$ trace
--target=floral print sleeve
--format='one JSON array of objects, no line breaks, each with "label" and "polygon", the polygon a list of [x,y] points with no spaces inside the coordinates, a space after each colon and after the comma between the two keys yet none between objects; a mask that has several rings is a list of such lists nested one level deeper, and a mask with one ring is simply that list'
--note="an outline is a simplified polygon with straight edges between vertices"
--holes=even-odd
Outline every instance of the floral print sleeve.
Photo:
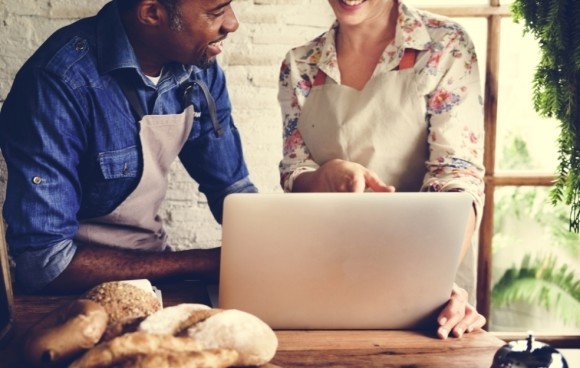
[{"label": "floral print sleeve", "polygon": [[279,165],[281,186],[285,192],[291,192],[294,179],[300,174],[306,171],[315,171],[319,166],[312,158],[297,127],[299,117],[304,99],[309,93],[311,86],[311,77],[305,74],[300,74],[294,58],[294,50],[288,53],[281,66],[280,72],[278,100],[281,108],[283,120],[283,158]]},{"label": "floral print sleeve", "polygon": [[477,60],[473,44],[461,26],[452,21],[433,18],[425,18],[425,25],[434,36],[428,46],[429,52],[425,66],[420,72],[427,82],[426,86],[429,91],[426,95],[427,111],[429,126],[428,142],[429,146],[429,159],[427,163],[427,173],[422,187],[423,191],[465,191],[473,195],[476,212],[480,218],[483,204],[484,175],[483,158],[484,131],[483,126],[483,105]]}]

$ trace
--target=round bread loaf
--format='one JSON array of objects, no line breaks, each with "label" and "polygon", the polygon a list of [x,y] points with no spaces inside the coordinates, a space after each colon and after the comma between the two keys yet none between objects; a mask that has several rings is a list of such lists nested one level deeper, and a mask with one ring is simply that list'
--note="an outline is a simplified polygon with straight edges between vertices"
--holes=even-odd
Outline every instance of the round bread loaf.
[{"label": "round bread loaf", "polygon": [[109,322],[101,340],[106,341],[127,332],[133,332],[140,321],[147,316],[161,309],[161,304],[154,292],[145,290],[145,289],[124,281],[102,283],[91,289],[85,294],[84,298],[90,299],[103,306],[109,315]]},{"label": "round bread loaf", "polygon": [[178,335],[187,328],[196,323],[218,312],[206,305],[190,303],[184,303],[178,305],[167,307],[152,314],[142,321],[136,329],[144,332],[155,334]]},{"label": "round bread loaf", "polygon": [[187,334],[199,343],[206,349],[219,348],[227,348],[236,350],[240,355],[235,365],[242,366],[258,366],[268,363],[274,356],[276,352],[278,344],[277,338],[273,330],[259,318],[249,313],[234,309],[228,309],[214,315],[192,326],[187,329]]},{"label": "round bread loaf", "polygon": [[267,363],[274,357],[278,344],[277,338],[273,330],[261,320],[254,315],[238,310],[230,310],[212,309],[205,305],[193,304],[182,304],[165,308],[147,317],[140,323],[138,330],[148,333],[174,335],[185,334],[193,339],[204,349],[214,349],[221,348],[232,349],[238,352],[239,356],[234,365],[239,366],[257,366]]},{"label": "round bread loaf", "polygon": [[97,344],[101,338],[107,325],[108,317],[107,313],[102,306],[92,301],[83,299],[73,301],[64,308],[60,308],[48,315],[28,331],[24,341],[23,354],[30,367],[51,367],[62,366]]}]

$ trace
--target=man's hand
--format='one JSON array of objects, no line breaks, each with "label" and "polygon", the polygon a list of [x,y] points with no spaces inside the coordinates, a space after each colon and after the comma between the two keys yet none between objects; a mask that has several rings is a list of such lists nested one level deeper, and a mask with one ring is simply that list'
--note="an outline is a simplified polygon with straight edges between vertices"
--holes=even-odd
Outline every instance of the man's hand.
[{"label": "man's hand", "polygon": [[293,191],[298,192],[364,192],[367,188],[377,192],[395,192],[395,187],[386,184],[379,179],[377,175],[360,164],[338,159],[333,159],[322,165],[318,170],[301,174],[294,183]]},{"label": "man's hand", "polygon": [[468,295],[466,291],[454,284],[450,299],[447,305],[437,319],[440,326],[437,331],[439,338],[446,339],[451,332],[453,336],[460,338],[465,333],[471,332],[484,326],[486,322],[485,317],[477,312],[476,309],[467,302]]}]

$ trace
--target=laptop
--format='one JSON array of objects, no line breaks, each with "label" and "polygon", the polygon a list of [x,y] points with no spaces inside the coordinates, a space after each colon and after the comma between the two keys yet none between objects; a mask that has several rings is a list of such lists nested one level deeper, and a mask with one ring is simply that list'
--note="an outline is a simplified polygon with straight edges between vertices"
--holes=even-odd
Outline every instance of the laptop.
[{"label": "laptop", "polygon": [[242,310],[255,315],[275,329],[421,329],[435,325],[437,315],[448,301],[454,280],[472,199],[467,193],[288,193],[254,194],[228,194],[224,203],[220,276],[217,304],[219,308]]}]

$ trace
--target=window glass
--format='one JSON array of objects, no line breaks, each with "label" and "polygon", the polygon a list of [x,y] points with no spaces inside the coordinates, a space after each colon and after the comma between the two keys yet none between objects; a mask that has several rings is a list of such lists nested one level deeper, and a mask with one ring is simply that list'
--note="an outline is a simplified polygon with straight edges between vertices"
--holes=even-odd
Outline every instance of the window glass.
[{"label": "window glass", "polygon": [[495,189],[494,223],[492,271],[491,310],[489,323],[490,331],[503,332],[524,332],[532,329],[535,333],[580,334],[580,255],[580,235],[568,231],[568,209],[563,205],[553,206],[549,201],[549,187],[504,187]]},{"label": "window glass", "polygon": [[[514,23],[511,18],[504,18],[501,25],[500,66],[499,71],[498,112],[496,154],[496,170],[520,170],[524,171],[535,170],[550,174],[555,172],[557,168],[557,139],[560,124],[554,119],[541,118],[534,110],[532,96],[532,84],[534,73],[540,57],[538,42],[529,34],[523,34],[523,25]],[[517,156],[512,157],[512,150],[518,150]]]}]

